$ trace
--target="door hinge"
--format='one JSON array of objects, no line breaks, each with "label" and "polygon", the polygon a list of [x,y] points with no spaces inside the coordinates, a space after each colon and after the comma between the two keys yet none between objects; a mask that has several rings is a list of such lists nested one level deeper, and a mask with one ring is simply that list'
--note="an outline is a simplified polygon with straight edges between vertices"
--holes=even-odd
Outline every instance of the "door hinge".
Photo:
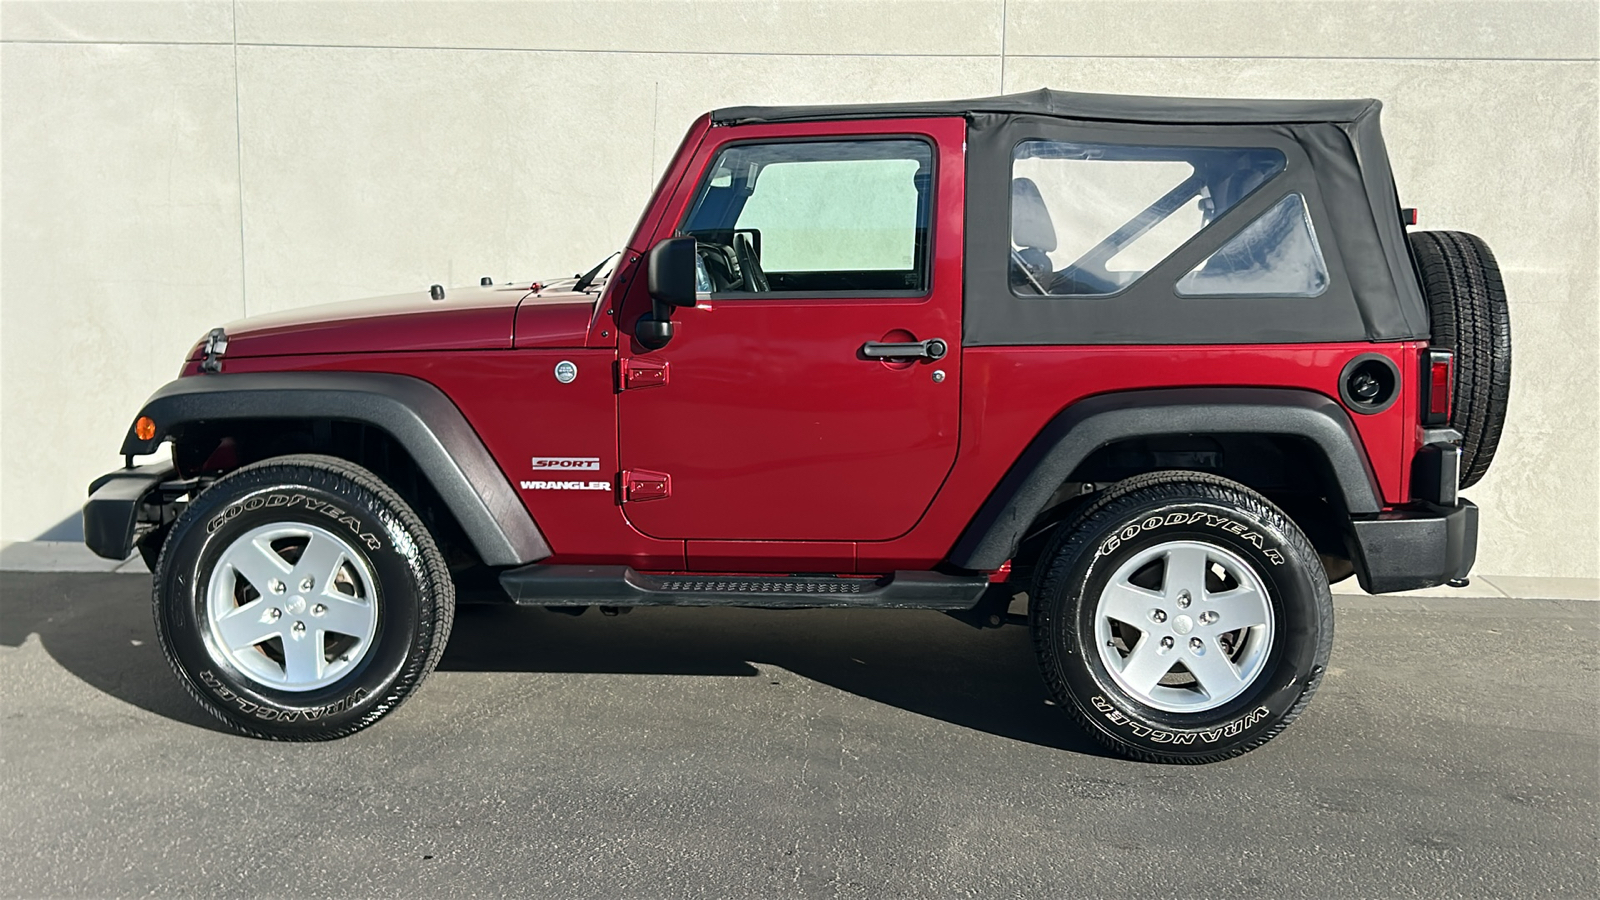
[{"label": "door hinge", "polygon": [[620,390],[627,390],[667,385],[669,378],[669,366],[668,361],[636,357],[623,360],[621,364]]},{"label": "door hinge", "polygon": [[626,470],[622,473],[623,497],[625,502],[639,502],[666,498],[671,496],[671,480],[668,474],[644,470]]}]

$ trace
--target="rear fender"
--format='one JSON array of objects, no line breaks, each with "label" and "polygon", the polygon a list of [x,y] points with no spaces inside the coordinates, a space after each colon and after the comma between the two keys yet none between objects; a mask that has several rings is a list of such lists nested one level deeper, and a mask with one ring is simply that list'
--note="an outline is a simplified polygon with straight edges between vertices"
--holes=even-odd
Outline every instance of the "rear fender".
[{"label": "rear fender", "polygon": [[990,495],[951,551],[949,563],[968,570],[995,570],[1013,556],[1026,530],[1069,476],[1097,449],[1128,438],[1192,434],[1259,434],[1302,438],[1320,451],[1339,487],[1339,498],[1350,515],[1371,515],[1381,511],[1379,488],[1352,421],[1335,400],[1303,389],[1180,388],[1119,392],[1087,398],[1062,411],[1035,438]]}]

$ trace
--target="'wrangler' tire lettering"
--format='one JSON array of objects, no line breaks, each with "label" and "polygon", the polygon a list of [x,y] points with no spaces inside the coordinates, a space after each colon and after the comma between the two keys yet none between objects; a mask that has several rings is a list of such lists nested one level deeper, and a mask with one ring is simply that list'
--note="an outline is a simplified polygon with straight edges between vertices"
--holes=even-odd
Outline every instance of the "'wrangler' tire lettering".
[{"label": "'wrangler' tire lettering", "polygon": [[1224,737],[1235,737],[1267,718],[1270,711],[1262,705],[1244,716],[1217,728],[1196,732],[1175,732],[1156,729],[1139,724],[1113,707],[1102,695],[1096,695],[1091,701],[1094,707],[1112,724],[1125,727],[1138,737],[1147,738],[1154,743],[1182,746],[1194,744],[1197,738],[1212,745]]},{"label": "'wrangler' tire lettering", "polygon": [[262,706],[239,697],[226,687],[213,671],[206,670],[199,673],[200,680],[223,700],[233,702],[240,711],[266,721],[292,722],[301,717],[312,721],[349,710],[361,702],[370,693],[364,688],[358,688],[348,696],[328,705],[297,710],[280,710]]}]

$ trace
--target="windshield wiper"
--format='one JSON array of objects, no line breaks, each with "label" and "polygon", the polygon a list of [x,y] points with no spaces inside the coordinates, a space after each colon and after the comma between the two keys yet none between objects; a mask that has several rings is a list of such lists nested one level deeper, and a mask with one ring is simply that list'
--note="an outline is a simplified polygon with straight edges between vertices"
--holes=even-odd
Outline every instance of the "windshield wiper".
[{"label": "windshield wiper", "polygon": [[578,293],[585,291],[594,281],[603,267],[612,259],[619,255],[620,250],[609,255],[587,272],[578,278],[572,290]]}]

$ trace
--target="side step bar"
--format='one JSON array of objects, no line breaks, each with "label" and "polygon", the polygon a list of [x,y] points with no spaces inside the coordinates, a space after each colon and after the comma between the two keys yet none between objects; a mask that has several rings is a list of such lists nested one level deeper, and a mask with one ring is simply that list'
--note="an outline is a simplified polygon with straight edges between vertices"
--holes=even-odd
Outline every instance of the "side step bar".
[{"label": "side step bar", "polygon": [[924,571],[899,571],[884,577],[679,575],[642,573],[626,566],[590,566],[532,564],[501,573],[499,582],[515,603],[533,606],[734,606],[772,608],[840,607],[853,608],[907,608],[941,610],[966,610],[975,607],[990,584],[984,576],[949,576]]}]

